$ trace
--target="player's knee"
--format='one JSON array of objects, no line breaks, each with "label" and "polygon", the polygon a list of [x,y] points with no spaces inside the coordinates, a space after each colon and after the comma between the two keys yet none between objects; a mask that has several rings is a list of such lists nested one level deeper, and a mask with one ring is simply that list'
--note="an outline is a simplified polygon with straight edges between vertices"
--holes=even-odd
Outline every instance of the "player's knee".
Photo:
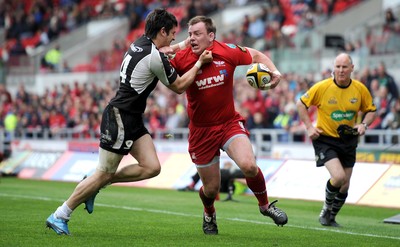
[{"label": "player's knee", "polygon": [[342,175],[339,174],[339,175],[334,176],[333,178],[334,184],[331,185],[334,185],[336,187],[342,187],[346,182],[346,178],[344,174]]},{"label": "player's knee", "polygon": [[111,183],[113,176],[114,178],[114,173],[110,173],[99,169],[97,169],[95,173],[90,176],[86,179],[82,180],[83,181],[90,181],[90,183],[94,183],[92,182],[95,181],[100,184],[98,185],[101,187],[102,187],[110,183]]},{"label": "player's knee", "polygon": [[149,178],[154,177],[160,174],[161,170],[161,168],[160,164],[156,164],[158,165],[154,164],[156,165],[151,166],[147,169],[147,173]]},{"label": "player's knee", "polygon": [[205,195],[209,198],[213,198],[217,197],[217,196],[219,192],[219,187],[217,186],[211,186],[213,187],[205,188],[204,191]]},{"label": "player's knee", "polygon": [[249,164],[242,166],[241,169],[243,173],[245,176],[246,177],[254,177],[256,176],[258,171],[258,167],[254,164],[249,163]]},{"label": "player's knee", "polygon": [[341,191],[348,191],[350,186],[350,181],[346,180],[341,187]]}]

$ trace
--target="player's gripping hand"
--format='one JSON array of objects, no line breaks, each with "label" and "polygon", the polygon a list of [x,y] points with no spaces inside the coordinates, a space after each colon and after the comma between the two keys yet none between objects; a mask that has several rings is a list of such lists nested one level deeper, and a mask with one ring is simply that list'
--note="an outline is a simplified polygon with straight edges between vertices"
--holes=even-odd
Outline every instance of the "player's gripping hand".
[{"label": "player's gripping hand", "polygon": [[271,73],[272,78],[270,82],[268,84],[270,89],[274,89],[279,83],[282,77],[281,73],[277,70],[276,70]]},{"label": "player's gripping hand", "polygon": [[182,41],[179,43],[174,45],[166,46],[159,48],[159,51],[163,53],[168,56],[169,59],[173,59],[177,51],[182,50],[189,46],[190,42],[190,37],[188,37],[188,38],[183,41]]},{"label": "player's gripping hand", "polygon": [[200,56],[198,61],[201,62],[202,65],[208,63],[209,63],[213,60],[212,53],[212,52],[208,50],[204,50],[202,54]]},{"label": "player's gripping hand", "polygon": [[171,59],[175,56],[175,52],[173,48],[170,46],[166,46],[161,48],[158,50],[168,56],[169,59]]}]

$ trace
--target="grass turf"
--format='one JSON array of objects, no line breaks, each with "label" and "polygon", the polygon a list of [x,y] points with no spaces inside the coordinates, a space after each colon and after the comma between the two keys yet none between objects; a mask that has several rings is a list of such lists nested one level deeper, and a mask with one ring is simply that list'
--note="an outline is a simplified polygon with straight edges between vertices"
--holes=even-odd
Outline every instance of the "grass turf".
[{"label": "grass turf", "polygon": [[[90,215],[83,209],[85,205],[80,205],[73,214],[69,224],[70,236],[59,236],[52,230],[45,227],[45,220],[72,192],[77,184],[62,182],[27,180],[12,178],[0,178],[0,246],[232,246],[380,246],[400,246],[400,225],[382,223],[384,219],[400,213],[398,209],[367,207],[346,204],[336,219],[344,227],[338,228],[324,227],[319,224],[318,217],[322,202],[317,202],[298,200],[279,199],[277,206],[285,210],[289,218],[288,224],[283,227],[277,227],[272,220],[261,215],[258,211],[256,199],[252,196],[234,196],[235,201],[216,201],[219,236],[205,236],[202,231],[202,206],[197,193],[168,190],[118,186],[110,186],[100,192],[96,199],[94,213]],[[222,194],[220,199],[224,199],[226,195]]]}]

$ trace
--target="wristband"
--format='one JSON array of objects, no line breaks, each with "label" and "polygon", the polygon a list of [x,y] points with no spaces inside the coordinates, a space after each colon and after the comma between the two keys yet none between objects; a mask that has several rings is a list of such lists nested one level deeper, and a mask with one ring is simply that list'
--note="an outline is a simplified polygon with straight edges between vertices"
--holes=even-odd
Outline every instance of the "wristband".
[{"label": "wristband", "polygon": [[201,68],[202,64],[200,61],[197,61],[195,64],[195,65],[199,70]]},{"label": "wristband", "polygon": [[281,73],[277,70],[273,71],[272,73],[276,75],[281,76]]},{"label": "wristband", "polygon": [[182,50],[186,48],[186,46],[185,41],[182,41],[178,43],[179,49]]},{"label": "wristband", "polygon": [[368,129],[368,125],[364,122],[361,123],[364,125],[366,131]]}]

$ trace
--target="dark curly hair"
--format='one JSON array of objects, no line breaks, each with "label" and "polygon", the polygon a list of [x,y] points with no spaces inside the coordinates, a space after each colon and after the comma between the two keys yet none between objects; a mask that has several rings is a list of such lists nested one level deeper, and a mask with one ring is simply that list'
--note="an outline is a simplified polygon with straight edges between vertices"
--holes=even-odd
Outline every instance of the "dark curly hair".
[{"label": "dark curly hair", "polygon": [[158,32],[163,28],[165,28],[165,31],[169,34],[170,30],[174,27],[178,27],[178,23],[176,17],[172,14],[164,9],[155,9],[149,13],[146,18],[145,25],[145,35],[151,39],[154,39],[157,35]]}]

